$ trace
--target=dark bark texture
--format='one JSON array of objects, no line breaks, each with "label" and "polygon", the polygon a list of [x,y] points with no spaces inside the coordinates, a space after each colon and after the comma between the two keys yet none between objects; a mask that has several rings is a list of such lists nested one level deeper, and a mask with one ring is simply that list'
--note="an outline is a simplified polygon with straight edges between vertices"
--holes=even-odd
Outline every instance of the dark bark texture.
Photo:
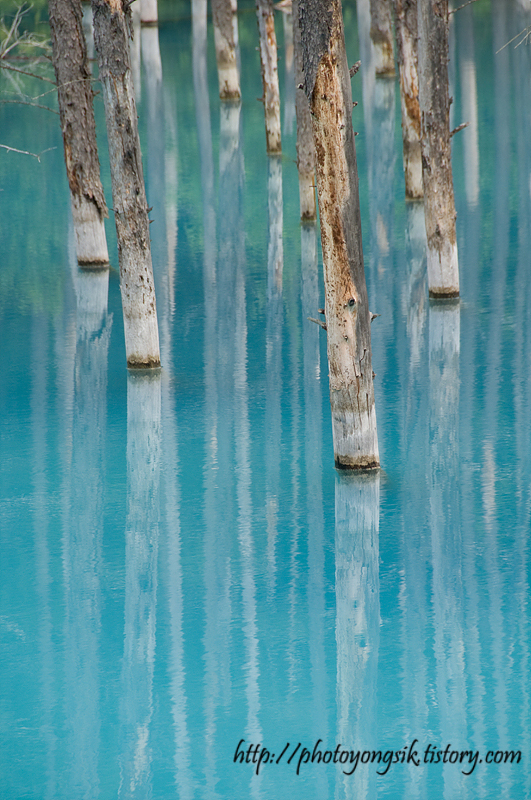
[{"label": "dark bark texture", "polygon": [[220,31],[227,42],[232,47],[234,47],[233,24],[232,20],[233,14],[230,0],[211,0],[212,15],[214,24]]},{"label": "dark bark texture", "polygon": [[100,167],[96,142],[96,133],[93,106],[93,93],[85,40],[82,25],[82,9],[80,0],[49,0],[49,19],[53,52],[53,61],[57,83],[59,108],[68,181],[72,194],[85,197],[97,207],[100,218],[109,217],[100,178]]},{"label": "dark bark texture", "polygon": [[417,0],[394,0],[397,53],[400,81],[404,168],[407,198],[416,199],[423,196],[420,144],[421,128],[418,83],[418,56],[417,45],[418,33]]},{"label": "dark bark texture", "polygon": [[393,45],[392,12],[392,0],[371,0],[370,4],[371,12],[371,21],[370,36],[376,50],[376,74],[383,76],[392,76],[395,72],[394,66]]},{"label": "dark bark texture", "polygon": [[308,102],[303,90],[304,78],[301,36],[298,11],[299,5],[298,0],[293,0],[292,6],[293,12],[293,29],[295,88],[295,100],[297,124],[297,165],[299,173],[301,220],[316,220],[316,211],[314,183],[315,179],[315,150],[313,140],[312,122]]},{"label": "dark bark texture", "polygon": [[325,303],[330,389],[336,467],[347,469],[375,468],[379,466],[373,384],[369,310],[363,260],[357,165],[352,122],[352,95],[344,39],[341,0],[299,0],[299,11],[305,79],[304,86],[310,105],[313,121],[325,288]]}]

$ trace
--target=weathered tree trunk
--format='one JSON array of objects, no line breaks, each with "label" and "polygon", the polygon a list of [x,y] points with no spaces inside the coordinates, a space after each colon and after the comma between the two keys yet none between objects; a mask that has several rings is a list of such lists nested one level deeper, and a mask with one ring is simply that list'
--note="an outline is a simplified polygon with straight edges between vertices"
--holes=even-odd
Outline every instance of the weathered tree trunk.
[{"label": "weathered tree trunk", "polygon": [[127,365],[134,368],[160,367],[159,339],[149,233],[149,223],[137,122],[137,114],[131,75],[128,36],[130,14],[126,0],[93,0],[95,44],[99,57],[99,71],[105,107],[109,148],[115,219],[117,232]]},{"label": "weathered tree trunk", "polygon": [[418,199],[423,197],[422,167],[420,137],[420,114],[418,80],[417,38],[418,34],[417,15],[417,0],[395,0],[395,18],[400,90],[403,145],[403,156],[406,199]]},{"label": "weathered tree trunk", "polygon": [[299,191],[301,220],[306,221],[316,220],[317,215],[315,192],[315,151],[313,139],[312,122],[308,103],[302,87],[304,78],[299,20],[299,0],[293,0],[292,4],[293,14],[293,32],[295,75],[295,103],[297,122],[297,162],[299,178]]},{"label": "weathered tree trunk", "polygon": [[371,0],[371,24],[370,35],[374,46],[375,56],[375,66],[376,74],[383,77],[395,75],[395,69],[393,51],[392,6],[392,0]]},{"label": "weathered tree trunk", "polygon": [[295,92],[296,86],[294,82],[294,63],[293,22],[293,9],[291,0],[288,0],[288,5],[281,3],[276,5],[282,13],[284,44],[284,83],[283,98],[284,102],[283,129],[285,134],[291,135],[293,130],[293,124],[296,118],[295,105]]},{"label": "weathered tree trunk", "polygon": [[277,49],[272,0],[258,0],[256,5],[259,31],[263,92],[263,99],[265,113],[266,145],[268,153],[281,153],[281,125],[279,88],[277,64]]},{"label": "weathered tree trunk", "polygon": [[335,461],[336,467],[344,469],[378,468],[379,462],[373,382],[369,309],[363,262],[357,166],[351,116],[352,110],[352,95],[345,49],[342,14],[340,0],[299,0],[299,17],[302,41],[305,91],[310,103],[313,121],[325,288],[325,310],[328,340],[329,374]]},{"label": "weathered tree trunk", "polygon": [[158,4],[157,0],[139,0],[140,4],[141,24],[147,26],[151,25],[154,26],[158,25]]},{"label": "weathered tree trunk", "polygon": [[231,0],[211,0],[216,56],[217,63],[220,100],[238,100],[241,96],[238,66],[233,24],[233,10]]},{"label": "weathered tree trunk", "polygon": [[418,34],[419,93],[421,116],[421,134],[425,219],[427,239],[429,293],[431,297],[459,297],[458,257],[455,221],[456,217],[452,177],[449,114],[448,67],[448,0],[418,0]]},{"label": "weathered tree trunk", "polygon": [[104,224],[104,219],[108,214],[101,182],[93,107],[93,93],[85,39],[83,31],[83,14],[80,0],[49,0],[49,15],[54,65],[58,89],[58,98],[66,167],[70,191],[76,238],[77,259],[80,266],[95,267],[107,266],[109,261]]}]

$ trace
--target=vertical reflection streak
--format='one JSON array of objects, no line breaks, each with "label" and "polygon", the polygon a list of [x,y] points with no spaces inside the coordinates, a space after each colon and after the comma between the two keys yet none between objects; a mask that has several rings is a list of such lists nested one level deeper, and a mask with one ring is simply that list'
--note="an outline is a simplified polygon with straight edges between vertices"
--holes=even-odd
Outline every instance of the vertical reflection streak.
[{"label": "vertical reflection streak", "polygon": [[281,419],[283,307],[282,283],[283,279],[283,215],[282,166],[281,157],[271,155],[268,159],[268,198],[269,220],[266,331],[266,408],[265,412],[266,430],[266,506],[267,528],[267,581],[268,601],[272,600],[275,594],[276,582],[276,543],[278,532],[278,499],[280,487]]},{"label": "vertical reflection streak", "polygon": [[[429,355],[430,417],[429,421],[430,511],[432,558],[432,612],[435,626],[434,649],[436,665],[437,697],[440,715],[441,742],[466,741],[467,724],[466,720],[467,710],[464,664],[465,653],[463,607],[462,549],[460,526],[459,482],[459,380],[460,328],[460,310],[459,303],[431,303],[429,317]],[[461,773],[450,765],[443,767],[444,795],[446,800],[460,796],[463,786]]]},{"label": "vertical reflection streak", "polygon": [[102,550],[105,482],[104,459],[106,432],[107,370],[112,317],[107,311],[109,273],[76,270],[74,276],[77,304],[77,322],[73,393],[72,448],[68,491],[69,518],[63,532],[63,567],[65,598],[65,683],[66,717],[69,722],[70,776],[68,792],[85,796],[99,788],[98,764],[100,743],[99,675],[100,671],[99,655],[101,628],[101,596]]},{"label": "vertical reflection streak", "polygon": [[[304,398],[304,452],[306,475],[306,521],[308,533],[308,582],[307,586],[309,625],[309,651],[312,689],[313,725],[312,731],[315,741],[320,738],[326,741],[329,728],[325,646],[324,522],[322,476],[323,472],[322,455],[322,400],[320,378],[320,327],[308,321],[307,316],[314,316],[319,305],[317,236],[316,224],[302,224],[301,236],[303,348]],[[316,774],[317,796],[326,798],[328,779],[325,771],[321,770]]]},{"label": "vertical reflection streak", "polygon": [[119,797],[144,798],[151,795],[151,761],[150,734],[153,712],[153,683],[156,636],[157,565],[159,529],[159,494],[161,438],[161,373],[157,371],[153,374],[130,371],[127,380],[127,499],[125,573],[125,626],[124,635],[122,721],[124,732]]},{"label": "vertical reflection streak", "polygon": [[[379,501],[380,477],[377,473],[362,475],[337,474],[335,488],[336,611],[337,679],[338,742],[349,743],[349,750],[378,750],[376,726],[380,609],[379,576]],[[377,796],[376,771],[367,765],[360,765],[353,775],[340,775],[336,797],[350,798],[354,796],[360,800],[375,800]]]},{"label": "vertical reflection streak", "polygon": [[50,555],[48,540],[49,512],[47,471],[48,449],[47,440],[48,434],[47,415],[49,398],[47,389],[48,373],[47,369],[49,336],[47,324],[42,314],[35,314],[32,324],[31,351],[33,355],[31,366],[31,420],[33,467],[32,471],[34,500],[33,525],[35,540],[35,560],[36,590],[40,605],[38,647],[40,662],[40,695],[42,711],[40,733],[45,743],[46,797],[53,798],[57,790],[56,763],[56,752],[57,740],[53,723],[54,699],[54,664],[52,638],[53,628],[50,601],[51,588]]}]

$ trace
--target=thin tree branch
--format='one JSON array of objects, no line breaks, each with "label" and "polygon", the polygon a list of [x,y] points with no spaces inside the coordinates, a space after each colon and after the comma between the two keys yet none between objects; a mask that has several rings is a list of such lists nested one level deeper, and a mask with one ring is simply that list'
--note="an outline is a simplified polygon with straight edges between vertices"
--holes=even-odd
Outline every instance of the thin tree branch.
[{"label": "thin tree branch", "polygon": [[455,128],[450,132],[450,138],[452,137],[458,132],[463,129],[467,127],[470,123],[469,121],[462,123]]},{"label": "thin tree branch", "polygon": [[448,12],[448,16],[460,10],[476,1],[477,0],[467,0],[469,1],[465,3],[458,7],[454,9],[450,9]]},{"label": "thin tree branch", "polygon": [[38,75],[27,71],[16,68],[9,64],[0,62],[0,68],[5,69],[19,73],[41,80],[52,84],[56,87],[56,82],[43,76]]},{"label": "thin tree branch", "polygon": [[43,109],[47,110],[55,114],[59,115],[59,112],[47,106],[39,104],[28,102],[21,100],[0,100],[0,104],[20,104]]},{"label": "thin tree branch", "polygon": [[40,157],[45,153],[49,151],[57,149],[58,148],[54,147],[48,148],[38,154],[33,153],[28,151],[24,151],[19,149],[10,147],[6,145],[0,143],[0,148],[4,149],[10,152],[14,152],[29,155],[36,158],[40,162]]},{"label": "thin tree branch", "polygon": [[[521,44],[529,35],[529,30],[528,27],[517,34],[497,51],[496,51],[495,55],[499,53],[520,36],[523,34],[525,34],[522,40],[523,41],[518,44]],[[515,47],[519,46],[520,45],[516,45]]]}]

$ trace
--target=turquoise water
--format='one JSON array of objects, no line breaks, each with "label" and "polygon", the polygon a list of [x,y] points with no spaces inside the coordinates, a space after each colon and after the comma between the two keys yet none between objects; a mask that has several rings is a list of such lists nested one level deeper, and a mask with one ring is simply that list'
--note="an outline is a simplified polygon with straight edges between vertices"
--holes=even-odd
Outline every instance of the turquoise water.
[{"label": "turquoise water", "polygon": [[[404,204],[398,91],[394,82],[372,83],[368,69],[353,80],[367,280],[372,311],[381,314],[372,327],[381,474],[349,478],[333,470],[325,334],[307,319],[324,303],[317,231],[299,226],[293,94],[283,91],[283,159],[266,159],[255,15],[240,14],[243,103],[220,109],[211,27],[207,54],[189,19],[163,25],[159,33],[163,82],[143,75],[138,104],[149,202],[163,369],[151,379],[126,373],[113,220],[107,225],[113,268],[107,278],[77,271],[57,117],[41,110],[7,104],[1,107],[0,142],[42,155],[41,160],[0,150],[0,314],[4,363],[0,392],[0,537],[0,797],[12,800],[99,798],[334,798],[522,800],[531,796],[530,614],[531,340],[529,245],[531,239],[530,58],[527,46],[496,51],[529,22],[517,3],[481,1],[454,16],[450,72],[454,124],[471,123],[452,140],[462,294],[459,304],[428,303],[421,206]],[[368,61],[366,6],[345,6],[349,61]],[[108,202],[112,206],[100,95],[96,100],[101,159]],[[289,85],[289,60],[278,15],[282,88]],[[496,764],[506,751],[521,751],[520,763]],[[387,759],[379,765],[355,754],[375,751]],[[43,88],[29,80],[23,89],[34,98]],[[14,90],[3,73],[2,91]]]}]

